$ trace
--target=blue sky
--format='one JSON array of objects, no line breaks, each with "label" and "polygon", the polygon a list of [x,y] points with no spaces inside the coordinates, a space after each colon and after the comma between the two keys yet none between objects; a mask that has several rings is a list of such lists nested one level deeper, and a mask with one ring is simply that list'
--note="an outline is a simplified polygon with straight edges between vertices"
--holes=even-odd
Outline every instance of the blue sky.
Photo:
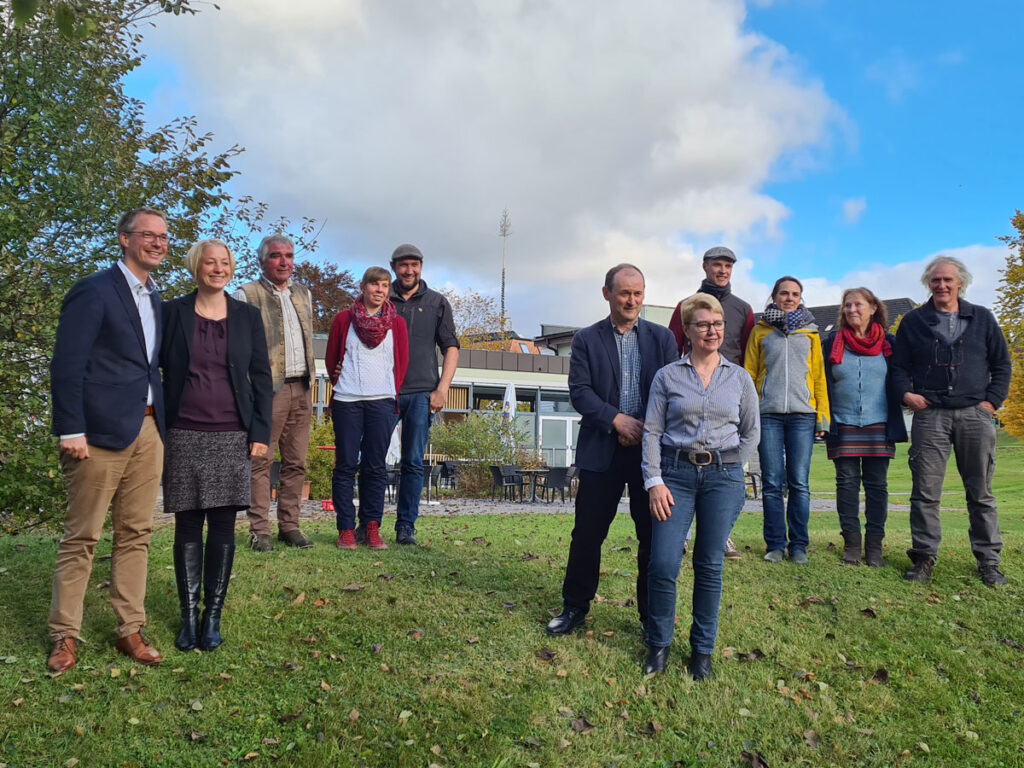
[{"label": "blue sky", "polygon": [[149,59],[130,81],[154,124],[187,113],[217,135],[218,146],[244,145],[237,190],[270,203],[274,215],[311,216],[327,223],[316,258],[334,261],[358,275],[370,264],[385,264],[394,245],[412,241],[426,253],[425,276],[432,285],[497,295],[500,275],[499,215],[507,205],[514,225],[509,251],[509,307],[517,331],[536,334],[539,322],[583,324],[601,315],[600,280],[606,268],[622,260],[637,263],[648,277],[648,303],[671,304],[697,288],[703,249],[724,242],[738,253],[734,291],[759,307],[776,277],[789,272],[803,279],[808,304],[833,303],[844,287],[866,284],[884,297],[925,298],[917,279],[926,260],[941,251],[963,257],[976,276],[968,297],[991,305],[1006,250],[998,243],[1021,200],[1021,149],[1014,136],[1022,118],[1015,33],[1024,26],[1024,5],[1011,1],[972,4],[787,1],[747,4],[734,0],[643,0],[595,5],[578,0],[455,0],[441,5],[399,0],[385,4],[359,0],[310,0],[284,8],[277,0],[235,0],[191,18],[162,19],[143,45]]},{"label": "blue sky", "polygon": [[[799,178],[766,186],[794,210],[786,225],[787,240],[779,245],[780,259],[799,258],[800,269],[837,279],[846,273],[850,263],[898,263],[955,246],[996,245],[995,237],[1008,233],[1008,219],[1022,202],[1022,151],[1016,135],[1024,115],[1018,96],[1020,67],[1017,38],[1023,13],[1018,3],[846,3],[786,2],[750,10],[746,26],[789,48],[845,111],[853,125],[852,145],[837,144],[826,165]],[[844,201],[864,200],[863,211],[853,224],[843,218]]]}]

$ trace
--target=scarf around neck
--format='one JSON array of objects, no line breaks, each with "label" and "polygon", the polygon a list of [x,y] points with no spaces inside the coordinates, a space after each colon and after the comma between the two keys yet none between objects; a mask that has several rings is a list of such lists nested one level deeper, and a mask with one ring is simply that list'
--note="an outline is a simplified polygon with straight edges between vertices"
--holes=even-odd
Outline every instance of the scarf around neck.
[{"label": "scarf around neck", "polygon": [[811,312],[802,305],[790,312],[780,311],[772,301],[763,312],[762,319],[781,332],[787,335],[814,322],[814,318]]},{"label": "scarf around neck", "polygon": [[376,348],[383,340],[390,329],[397,315],[394,305],[386,299],[379,312],[373,315],[368,315],[366,308],[360,298],[353,303],[350,313],[351,323],[360,341],[370,349]]},{"label": "scarf around neck", "polygon": [[844,326],[834,338],[830,355],[830,363],[837,365],[841,363],[844,355],[845,348],[848,347],[854,353],[861,356],[876,356],[880,354],[887,358],[892,355],[892,348],[890,343],[885,337],[885,332],[879,324],[873,320],[864,338],[857,337],[851,328]]},{"label": "scarf around neck", "polygon": [[731,282],[722,287],[706,279],[702,281],[699,292],[710,294],[721,302],[725,297],[731,294]]}]

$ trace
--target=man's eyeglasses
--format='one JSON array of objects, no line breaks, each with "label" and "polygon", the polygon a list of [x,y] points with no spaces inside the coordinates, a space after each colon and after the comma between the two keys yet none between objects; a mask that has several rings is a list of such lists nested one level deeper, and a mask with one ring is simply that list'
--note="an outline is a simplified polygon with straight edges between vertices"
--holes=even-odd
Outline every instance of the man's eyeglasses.
[{"label": "man's eyeglasses", "polygon": [[696,328],[701,333],[706,334],[712,329],[716,332],[720,332],[724,330],[726,323],[720,319],[719,321],[709,322],[705,321],[703,322],[689,323],[690,327]]},{"label": "man's eyeglasses", "polygon": [[127,231],[126,234],[136,234],[142,237],[147,242],[152,242],[157,241],[166,244],[168,243],[168,234],[159,234],[149,231]]}]

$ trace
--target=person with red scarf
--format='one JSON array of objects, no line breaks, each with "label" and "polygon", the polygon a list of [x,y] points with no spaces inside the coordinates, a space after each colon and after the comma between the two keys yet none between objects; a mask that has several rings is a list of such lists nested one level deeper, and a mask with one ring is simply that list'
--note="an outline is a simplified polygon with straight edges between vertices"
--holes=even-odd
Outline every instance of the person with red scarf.
[{"label": "person with red scarf", "polygon": [[409,355],[407,327],[388,298],[391,272],[381,267],[369,267],[360,282],[361,297],[348,309],[338,313],[331,326],[325,356],[326,368],[331,374],[334,387],[331,408],[335,437],[335,466],[332,476],[332,497],[337,519],[339,549],[356,549],[355,528],[356,516],[353,498],[356,471],[359,475],[359,523],[365,534],[365,544],[372,549],[387,549],[379,534],[386,486],[386,456],[397,406],[397,397],[407,370]]},{"label": "person with red scarf", "polygon": [[[836,503],[844,545],[843,563],[860,565],[862,541],[864,545],[864,558],[869,567],[883,566],[882,550],[888,502],[887,477],[889,462],[894,456],[896,442],[906,442],[907,436],[899,396],[894,390],[890,373],[893,338],[886,330],[886,308],[869,289],[860,287],[845,290],[842,296],[838,328],[823,343],[826,382],[832,417],[829,434],[826,439],[828,458],[834,462],[836,474]],[[862,483],[865,491],[865,523],[863,540],[859,516],[859,494]]]}]

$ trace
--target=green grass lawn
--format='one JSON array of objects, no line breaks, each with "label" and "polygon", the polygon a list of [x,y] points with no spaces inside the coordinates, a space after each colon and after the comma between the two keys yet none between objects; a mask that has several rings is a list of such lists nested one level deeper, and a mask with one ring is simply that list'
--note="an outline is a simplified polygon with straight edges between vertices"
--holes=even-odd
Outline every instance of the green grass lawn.
[{"label": "green grass lawn", "polygon": [[[0,766],[192,766],[292,764],[306,766],[748,766],[758,753],[769,766],[1024,766],[1024,607],[1024,520],[1017,490],[1022,463],[1009,447],[1000,453],[997,483],[1004,533],[1004,569],[1012,584],[996,591],[980,584],[968,546],[966,514],[954,509],[943,514],[945,540],[931,584],[906,584],[907,512],[891,513],[884,569],[841,566],[835,513],[812,514],[810,566],[763,563],[760,514],[742,514],[734,538],[746,557],[727,564],[714,682],[695,686],[683,671],[688,654],[689,560],[680,575],[680,623],[667,674],[646,680],[633,596],[636,548],[628,516],[619,516],[606,543],[600,594],[584,630],[569,638],[547,638],[542,627],[557,607],[573,518],[569,514],[425,518],[419,527],[424,548],[339,553],[330,522],[308,527],[317,547],[258,555],[240,547],[224,617],[225,644],[214,653],[181,653],[172,648],[178,620],[171,559],[172,529],[157,530],[151,553],[147,636],[166,656],[159,668],[135,667],[112,650],[114,620],[107,601],[108,559],[97,561],[87,599],[83,646],[76,669],[53,679],[46,674],[46,618],[57,539],[39,535],[0,539]],[[831,491],[832,475],[822,448],[814,463],[815,491]],[[905,457],[893,463],[893,489],[904,483]]]}]

